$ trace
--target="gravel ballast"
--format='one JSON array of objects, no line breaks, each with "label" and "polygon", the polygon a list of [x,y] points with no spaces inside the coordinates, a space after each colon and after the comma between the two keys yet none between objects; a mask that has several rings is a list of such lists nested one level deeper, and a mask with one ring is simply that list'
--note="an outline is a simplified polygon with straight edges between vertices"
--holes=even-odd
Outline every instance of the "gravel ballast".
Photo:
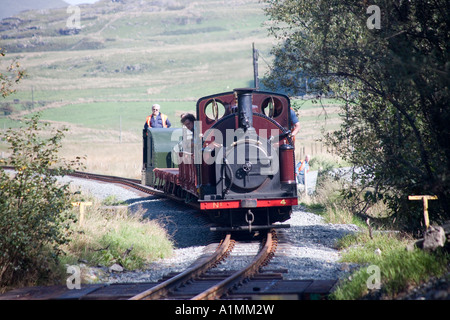
[{"label": "gravel ballast", "polygon": [[[172,257],[154,262],[145,270],[133,271],[126,271],[119,273],[109,273],[106,282],[153,282],[159,280],[162,276],[172,272],[180,272],[184,270],[210,248],[209,244],[213,243],[217,235],[209,231],[209,221],[188,206],[175,203],[169,200],[151,196],[142,198],[136,193],[120,186],[96,182],[88,180],[65,177],[62,182],[68,181],[100,199],[113,195],[119,200],[129,202],[129,212],[143,210],[148,218],[158,220],[166,229],[174,242],[175,249]],[[274,257],[264,269],[270,270],[283,268],[289,271],[283,275],[285,279],[337,279],[342,276],[345,268],[339,261],[339,252],[334,247],[336,240],[350,233],[359,231],[355,225],[338,225],[325,223],[321,216],[305,211],[301,206],[294,208],[292,216],[286,223],[292,226],[288,229],[283,229],[279,245]]]},{"label": "gravel ballast", "polygon": [[290,223],[290,228],[281,230],[281,240],[274,257],[266,267],[267,269],[284,268],[288,269],[288,273],[283,276],[285,280],[328,279],[338,279],[342,273],[345,266],[338,262],[340,255],[338,251],[334,247],[336,241],[340,238],[348,234],[358,231],[358,227],[351,224],[329,224],[324,222],[322,217],[304,210],[300,205],[293,208],[293,213],[290,220],[282,223]]}]

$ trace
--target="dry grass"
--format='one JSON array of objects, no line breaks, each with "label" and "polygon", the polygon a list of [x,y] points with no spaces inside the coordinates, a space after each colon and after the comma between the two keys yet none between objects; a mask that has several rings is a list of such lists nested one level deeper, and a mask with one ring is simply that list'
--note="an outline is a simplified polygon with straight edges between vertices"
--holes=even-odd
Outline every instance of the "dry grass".
[{"label": "dry grass", "polygon": [[140,268],[157,259],[167,257],[172,254],[173,246],[166,231],[160,222],[143,218],[145,212],[141,211],[130,215],[125,208],[119,210],[109,211],[103,207],[101,202],[90,198],[94,204],[86,209],[85,219],[81,225],[77,223],[72,226],[73,231],[72,240],[64,249],[67,254],[65,263],[76,264],[81,259],[93,266],[101,265],[109,266],[117,262],[127,269],[135,269]]},{"label": "dry grass", "polygon": [[140,179],[141,175],[142,161],[142,145],[138,143],[98,142],[90,142],[89,144],[85,144],[78,142],[74,142],[64,148],[62,152],[64,157],[70,159],[79,155],[81,150],[81,155],[86,156],[85,164],[86,168],[84,171],[130,178]]}]

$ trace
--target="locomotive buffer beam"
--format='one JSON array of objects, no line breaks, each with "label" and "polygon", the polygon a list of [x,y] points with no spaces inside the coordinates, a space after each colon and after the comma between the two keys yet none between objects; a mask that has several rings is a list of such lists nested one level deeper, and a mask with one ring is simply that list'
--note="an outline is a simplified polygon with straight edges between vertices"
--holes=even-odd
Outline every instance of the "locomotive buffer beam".
[{"label": "locomotive buffer beam", "polygon": [[210,227],[210,231],[226,232],[241,231],[265,230],[269,229],[273,229],[290,228],[290,224],[273,224],[271,225],[259,225],[243,226],[223,227]]}]

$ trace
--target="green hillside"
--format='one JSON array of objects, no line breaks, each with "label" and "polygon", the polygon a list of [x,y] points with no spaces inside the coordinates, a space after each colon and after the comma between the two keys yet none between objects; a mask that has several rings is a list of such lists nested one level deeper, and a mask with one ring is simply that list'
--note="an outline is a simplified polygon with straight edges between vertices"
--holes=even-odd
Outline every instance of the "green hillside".
[{"label": "green hillside", "polygon": [[[23,12],[14,19],[2,19],[0,27],[1,46],[8,52],[1,65],[6,65],[8,59],[16,59],[27,72],[28,77],[17,86],[17,93],[2,100],[1,105],[8,104],[15,110],[9,117],[0,116],[0,129],[18,125],[14,122],[31,112],[44,109],[42,119],[67,124],[71,130],[68,137],[73,153],[78,152],[74,146],[81,141],[97,141],[102,145],[119,142],[140,144],[142,126],[154,102],[161,103],[163,113],[167,113],[175,126],[179,126],[179,116],[182,112],[195,110],[195,101],[203,96],[240,87],[253,85],[252,42],[268,61],[273,39],[268,38],[265,24],[266,18],[259,0],[235,0],[231,1],[209,0],[192,1],[188,0],[161,0],[155,1],[125,0],[121,2],[103,0],[91,5],[79,5],[79,28],[72,28],[76,23],[75,12],[67,12],[67,8]],[[260,76],[266,72],[268,66],[260,59]],[[139,156],[136,162],[140,163],[140,151],[137,146]]]},{"label": "green hillside", "polygon": [[[9,99],[18,99],[22,102],[34,100],[43,106],[55,101],[71,103],[73,108],[78,103],[92,103],[108,101],[123,102],[125,108],[128,102],[149,101],[184,100],[177,105],[180,110],[191,108],[193,101],[204,95],[252,84],[252,41],[264,53],[268,53],[271,43],[264,26],[265,16],[258,0],[235,1],[134,1],[128,0],[123,3],[105,1],[94,4],[80,6],[80,29],[71,33],[66,26],[73,13],[67,13],[65,8],[43,12],[29,11],[19,16],[21,20],[13,26],[3,25],[0,35],[3,39],[2,45],[7,51],[10,58],[17,58],[29,76],[20,86],[19,92]],[[176,109],[165,111],[174,116]],[[261,65],[260,74],[264,73],[265,65]],[[136,117],[143,118],[147,110]]]}]

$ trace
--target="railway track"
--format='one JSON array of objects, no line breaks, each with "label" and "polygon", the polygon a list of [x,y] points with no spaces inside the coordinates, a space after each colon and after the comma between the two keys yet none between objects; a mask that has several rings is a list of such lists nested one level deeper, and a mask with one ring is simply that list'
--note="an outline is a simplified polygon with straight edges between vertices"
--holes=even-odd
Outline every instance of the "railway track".
[{"label": "railway track", "polygon": [[[126,178],[115,176],[104,175],[78,171],[73,171],[72,173],[65,175],[67,176],[84,179],[91,180],[108,183],[117,184],[131,188],[147,194],[166,197],[168,196],[161,191],[141,184],[141,181],[137,179]],[[15,168],[10,166],[2,166],[3,169],[8,170],[15,170]]]},{"label": "railway track", "polygon": [[262,242],[264,243],[258,253],[254,258],[246,267],[236,271],[230,272],[207,272],[228,256],[235,245],[235,241],[231,240],[231,236],[229,233],[225,238],[214,254],[209,258],[196,264],[184,272],[162,283],[131,298],[133,300],[152,299],[164,297],[170,299],[210,300],[219,299],[229,291],[232,287],[237,286],[246,279],[250,278],[259,272],[260,268],[268,261],[273,254],[276,248],[276,242],[273,238],[274,232],[268,232]]},{"label": "railway track", "polygon": [[104,175],[90,173],[75,171],[72,173],[68,174],[68,176],[84,179],[93,180],[107,183],[111,183],[118,184],[129,187],[133,189],[138,190],[145,193],[155,195],[163,195],[163,192],[141,184],[141,181],[137,179],[125,178],[121,177]]},{"label": "railway track", "polygon": [[231,240],[231,234],[227,234],[216,250],[211,256],[201,259],[192,266],[183,272],[161,283],[130,298],[130,300],[148,300],[157,299],[168,296],[169,294],[173,294],[176,290],[190,281],[194,280],[219,263],[230,253],[234,245],[234,241]]},{"label": "railway track", "polygon": [[[230,234],[226,235],[213,253],[200,258],[183,272],[167,276],[158,283],[127,283],[82,285],[79,290],[70,289],[66,286],[40,287],[33,287],[14,290],[0,297],[0,300],[137,300],[246,300],[277,299],[300,300],[325,299],[337,281],[331,280],[283,280],[283,274],[288,270],[261,270],[275,253],[277,245],[277,235],[273,229],[259,243],[233,240]],[[253,248],[256,244],[259,248],[249,263],[244,267],[218,270],[218,265],[230,263],[233,250],[238,246],[244,247],[250,244]],[[247,256],[253,255],[252,250],[244,249]]]},{"label": "railway track", "polygon": [[[262,272],[262,268],[271,258],[275,253],[278,242],[276,230],[272,230],[263,237],[260,243],[256,244],[259,249],[257,253],[245,253],[254,257],[245,267],[222,270],[215,268],[229,258],[235,246],[240,243],[233,240],[231,234],[226,235],[213,253],[203,256],[182,273],[173,275],[157,283],[141,283],[101,284],[85,285],[79,290],[71,290],[68,286],[38,287],[26,288],[14,290],[0,297],[0,299],[55,299],[59,300],[76,299],[84,300],[109,299],[117,300],[121,299],[136,300],[196,300],[231,299],[254,299],[262,296],[289,299],[321,299],[326,297],[336,282],[335,280],[283,280],[283,274],[288,270],[266,270]],[[148,194],[164,196],[160,191],[141,185],[139,180],[78,172],[70,175],[79,178],[123,185]]]},{"label": "railway track", "polygon": [[147,194],[168,198],[188,205],[195,209],[200,209],[199,204],[195,202],[190,202],[186,203],[185,199],[179,198],[170,194],[165,193],[162,191],[148,186],[142,185],[140,180],[120,177],[114,176],[110,176],[76,171],[68,175],[73,177],[92,180],[109,183],[119,184]]},{"label": "railway track", "polygon": [[[260,273],[261,269],[272,257],[275,253],[278,242],[277,232],[273,229],[267,233],[260,246],[260,250],[251,263],[240,270],[216,272],[213,268],[225,260],[236,245],[236,241],[231,239],[231,235],[227,234],[212,255],[204,257],[182,273],[173,276],[155,286],[129,297],[130,300],[180,299],[203,300],[218,299],[228,296],[232,298],[246,299],[260,295],[273,295],[296,299],[305,298],[324,298],[329,292],[337,281],[331,280],[316,280],[284,281],[282,274],[287,270],[272,270],[268,272]],[[168,196],[161,191],[141,184],[139,180],[80,172],[75,172],[71,176],[111,183],[117,183],[140,191],[149,194],[165,197]],[[180,201],[177,197],[173,200]],[[231,290],[233,287],[238,290]]]}]

